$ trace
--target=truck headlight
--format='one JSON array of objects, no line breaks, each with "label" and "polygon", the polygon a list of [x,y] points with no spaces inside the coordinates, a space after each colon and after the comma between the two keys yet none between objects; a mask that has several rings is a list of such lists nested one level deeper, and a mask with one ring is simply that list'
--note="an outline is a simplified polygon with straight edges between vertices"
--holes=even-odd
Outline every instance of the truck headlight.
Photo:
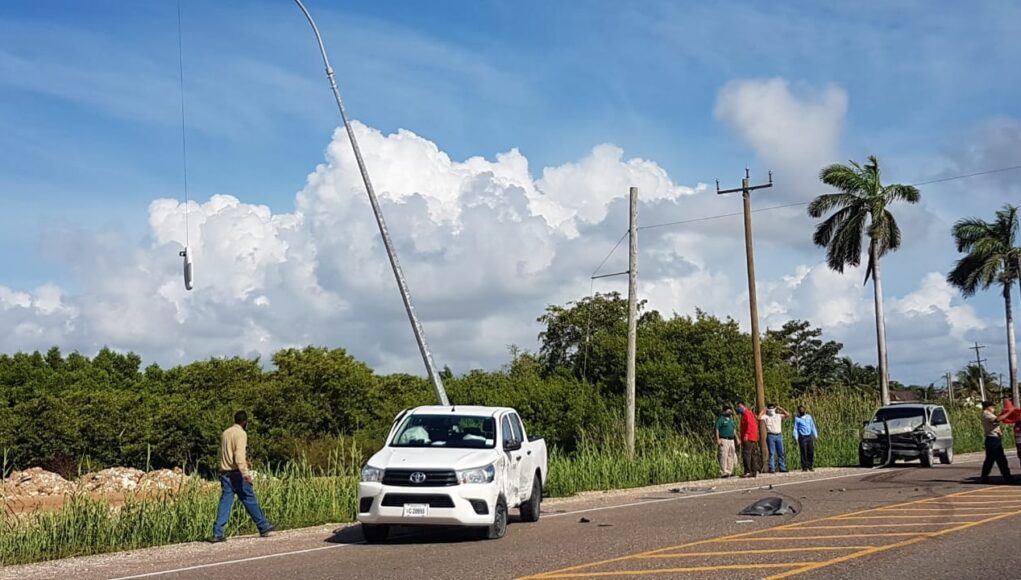
[{"label": "truck headlight", "polygon": [[863,439],[866,440],[873,440],[878,439],[879,435],[873,431],[869,431],[867,430],[863,432]]},{"label": "truck headlight", "polygon": [[361,482],[381,482],[384,474],[384,470],[367,465],[361,470]]},{"label": "truck headlight", "polygon": [[457,471],[458,484],[474,484],[489,483],[493,481],[495,477],[495,466],[492,464],[482,467]]}]

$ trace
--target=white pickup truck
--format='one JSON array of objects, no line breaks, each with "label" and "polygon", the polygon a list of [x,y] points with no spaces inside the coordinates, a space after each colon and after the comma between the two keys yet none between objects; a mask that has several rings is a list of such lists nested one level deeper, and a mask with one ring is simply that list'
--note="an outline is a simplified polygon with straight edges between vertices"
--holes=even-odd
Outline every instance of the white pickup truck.
[{"label": "white pickup truck", "polygon": [[390,429],[384,448],[371,457],[362,471],[359,491],[358,518],[367,543],[385,542],[392,525],[410,526],[429,525],[475,527],[482,538],[497,539],[505,535],[509,509],[519,508],[522,521],[535,522],[540,518],[540,505],[547,475],[547,447],[542,438],[528,439],[518,414],[511,408],[472,406],[424,406],[399,413]]}]

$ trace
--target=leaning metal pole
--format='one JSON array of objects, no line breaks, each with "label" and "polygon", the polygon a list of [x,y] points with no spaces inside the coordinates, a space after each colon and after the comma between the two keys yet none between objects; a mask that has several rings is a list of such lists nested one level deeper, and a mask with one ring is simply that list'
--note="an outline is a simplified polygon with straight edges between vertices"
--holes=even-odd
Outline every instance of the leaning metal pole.
[{"label": "leaning metal pole", "polygon": [[440,376],[436,369],[421,325],[417,317],[406,281],[399,263],[373,187],[351,125],[348,118],[319,30],[309,12],[300,0],[294,0],[308,21],[315,35],[325,67],[326,75],[328,79],[357,162],[379,230],[390,262],[422,357],[430,379],[434,386],[441,405],[450,405]]}]

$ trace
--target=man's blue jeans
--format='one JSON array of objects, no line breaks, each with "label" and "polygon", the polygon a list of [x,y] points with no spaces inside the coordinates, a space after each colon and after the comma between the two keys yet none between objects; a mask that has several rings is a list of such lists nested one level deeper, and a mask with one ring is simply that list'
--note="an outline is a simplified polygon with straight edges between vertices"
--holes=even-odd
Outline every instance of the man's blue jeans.
[{"label": "man's blue jeans", "polygon": [[769,471],[776,471],[778,461],[780,471],[786,471],[787,469],[785,458],[784,442],[782,434],[768,433],[767,440],[769,455]]},{"label": "man's blue jeans", "polygon": [[222,491],[213,532],[214,537],[221,538],[224,534],[224,528],[228,521],[234,501],[235,495],[240,499],[249,515],[252,519],[260,533],[267,531],[270,527],[258,502],[251,484],[245,480],[239,471],[221,473],[220,480]]}]

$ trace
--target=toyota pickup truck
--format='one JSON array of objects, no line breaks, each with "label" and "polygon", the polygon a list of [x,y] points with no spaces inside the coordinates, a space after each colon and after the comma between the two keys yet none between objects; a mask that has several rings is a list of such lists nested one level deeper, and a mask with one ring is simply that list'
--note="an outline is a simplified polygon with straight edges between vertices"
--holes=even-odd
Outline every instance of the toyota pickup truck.
[{"label": "toyota pickup truck", "polygon": [[481,539],[497,539],[505,536],[509,509],[519,509],[522,522],[536,522],[540,516],[540,507],[547,475],[547,449],[543,438],[529,439],[517,412],[510,408],[474,406],[425,406],[401,412],[393,422],[384,447],[370,458],[362,470],[359,491],[358,519],[367,543],[380,543],[387,539],[391,526],[470,526]]}]

